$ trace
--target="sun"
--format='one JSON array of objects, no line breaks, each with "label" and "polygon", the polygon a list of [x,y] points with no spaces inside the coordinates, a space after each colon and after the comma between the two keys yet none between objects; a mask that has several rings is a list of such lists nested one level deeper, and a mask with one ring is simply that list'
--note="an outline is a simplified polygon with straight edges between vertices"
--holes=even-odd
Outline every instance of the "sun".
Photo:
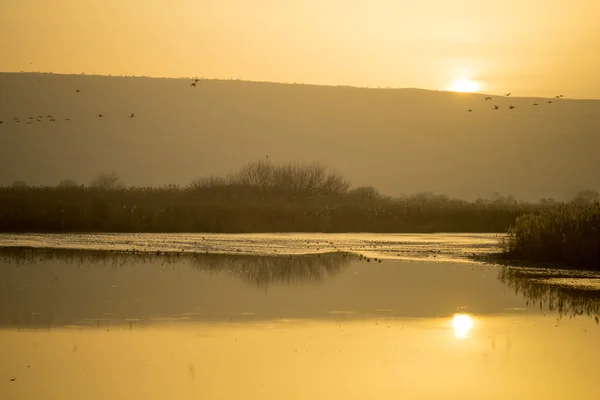
[{"label": "sun", "polygon": [[467,338],[473,326],[473,319],[470,315],[466,314],[458,313],[460,314],[455,314],[452,321],[452,325],[454,330],[455,336],[460,339],[464,339]]},{"label": "sun", "polygon": [[449,88],[450,91],[459,92],[467,92],[471,93],[480,90],[480,84],[476,81],[469,79],[464,78],[460,78],[453,81]]}]

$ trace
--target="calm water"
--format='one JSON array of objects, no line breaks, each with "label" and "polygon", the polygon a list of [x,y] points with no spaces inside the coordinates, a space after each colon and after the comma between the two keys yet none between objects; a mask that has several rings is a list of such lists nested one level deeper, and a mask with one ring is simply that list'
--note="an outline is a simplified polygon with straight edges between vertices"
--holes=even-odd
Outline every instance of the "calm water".
[{"label": "calm water", "polygon": [[[598,398],[596,381],[600,337],[600,275],[494,266],[470,261],[468,256],[495,251],[494,235],[203,235],[30,235],[22,236],[2,235],[0,246],[32,246],[38,249],[0,249],[0,399],[401,399],[529,399]],[[76,249],[141,250],[135,253]],[[330,253],[337,248],[350,254]]]}]

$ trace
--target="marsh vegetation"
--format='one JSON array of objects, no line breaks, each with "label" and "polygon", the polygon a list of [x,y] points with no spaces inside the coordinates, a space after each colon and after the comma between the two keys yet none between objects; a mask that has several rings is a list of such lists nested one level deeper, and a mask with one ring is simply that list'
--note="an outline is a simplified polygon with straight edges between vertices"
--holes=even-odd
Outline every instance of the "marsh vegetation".
[{"label": "marsh vegetation", "polygon": [[555,205],[538,213],[529,213],[519,216],[509,230],[507,235],[501,241],[505,255],[509,258],[542,262],[553,262],[572,267],[581,267],[591,269],[600,269],[600,202],[592,198],[579,195],[571,203]]},{"label": "marsh vegetation", "polygon": [[367,232],[388,233],[447,232],[504,232],[521,215],[551,207],[549,202],[521,203],[510,197],[499,196],[491,200],[466,201],[432,193],[424,193],[403,197],[390,197],[369,186],[354,187],[341,175],[320,164],[312,163],[277,164],[266,159],[248,164],[230,174],[196,179],[186,187],[171,185],[160,187],[125,187],[115,173],[102,173],[85,186],[63,181],[56,187],[13,186],[0,188],[0,230],[4,232],[204,232],[227,233],[276,232]]}]

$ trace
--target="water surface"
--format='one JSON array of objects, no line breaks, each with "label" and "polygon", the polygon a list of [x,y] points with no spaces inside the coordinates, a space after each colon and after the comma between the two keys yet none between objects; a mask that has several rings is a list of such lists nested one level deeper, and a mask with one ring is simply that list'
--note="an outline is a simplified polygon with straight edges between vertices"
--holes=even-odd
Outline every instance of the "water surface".
[{"label": "water surface", "polygon": [[[188,249],[158,254],[153,246],[164,240],[144,234],[131,239],[115,234],[116,241],[149,242],[151,250],[137,252],[77,250],[73,239],[60,249],[42,249],[58,236],[43,236],[36,247],[0,249],[0,399],[109,399],[241,399],[385,399],[392,398],[529,399],[596,398],[595,371],[599,358],[600,275],[591,273],[503,267],[470,261],[465,254],[492,251],[492,237],[438,235],[389,238],[396,235],[355,235],[344,243],[339,235],[281,235],[277,246],[265,235],[236,241],[222,234],[219,239],[234,251],[210,252]],[[307,248],[302,256],[300,244],[287,248],[283,243],[321,240],[349,253],[337,253]],[[21,246],[36,235],[12,239]],[[235,254],[238,247],[258,254]],[[102,246],[115,245],[101,238]],[[260,243],[272,250],[260,250]]]}]

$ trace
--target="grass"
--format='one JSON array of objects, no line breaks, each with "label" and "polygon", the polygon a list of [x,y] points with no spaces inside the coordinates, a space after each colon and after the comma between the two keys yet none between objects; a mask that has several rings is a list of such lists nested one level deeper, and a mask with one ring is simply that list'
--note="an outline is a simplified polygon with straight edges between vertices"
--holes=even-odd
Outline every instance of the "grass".
[{"label": "grass", "polygon": [[519,216],[532,212],[537,213],[551,206],[542,203],[534,204],[519,203],[513,200],[480,200],[471,202],[427,193],[397,198],[382,195],[372,187],[352,187],[343,177],[318,164],[274,164],[267,160],[249,164],[226,176],[197,179],[185,188],[171,185],[159,188],[147,187],[124,187],[112,172],[96,178],[87,186],[75,185],[71,182],[54,187],[31,187],[20,185],[0,188],[0,232],[204,232],[227,233],[278,232],[362,232],[387,233],[470,232],[505,232]]},{"label": "grass", "polygon": [[540,262],[559,263],[567,267],[600,270],[600,202],[583,203],[573,202],[573,203],[556,205],[536,213],[528,213],[517,218],[515,224],[509,229],[508,234],[500,240],[504,253],[507,258]]}]

